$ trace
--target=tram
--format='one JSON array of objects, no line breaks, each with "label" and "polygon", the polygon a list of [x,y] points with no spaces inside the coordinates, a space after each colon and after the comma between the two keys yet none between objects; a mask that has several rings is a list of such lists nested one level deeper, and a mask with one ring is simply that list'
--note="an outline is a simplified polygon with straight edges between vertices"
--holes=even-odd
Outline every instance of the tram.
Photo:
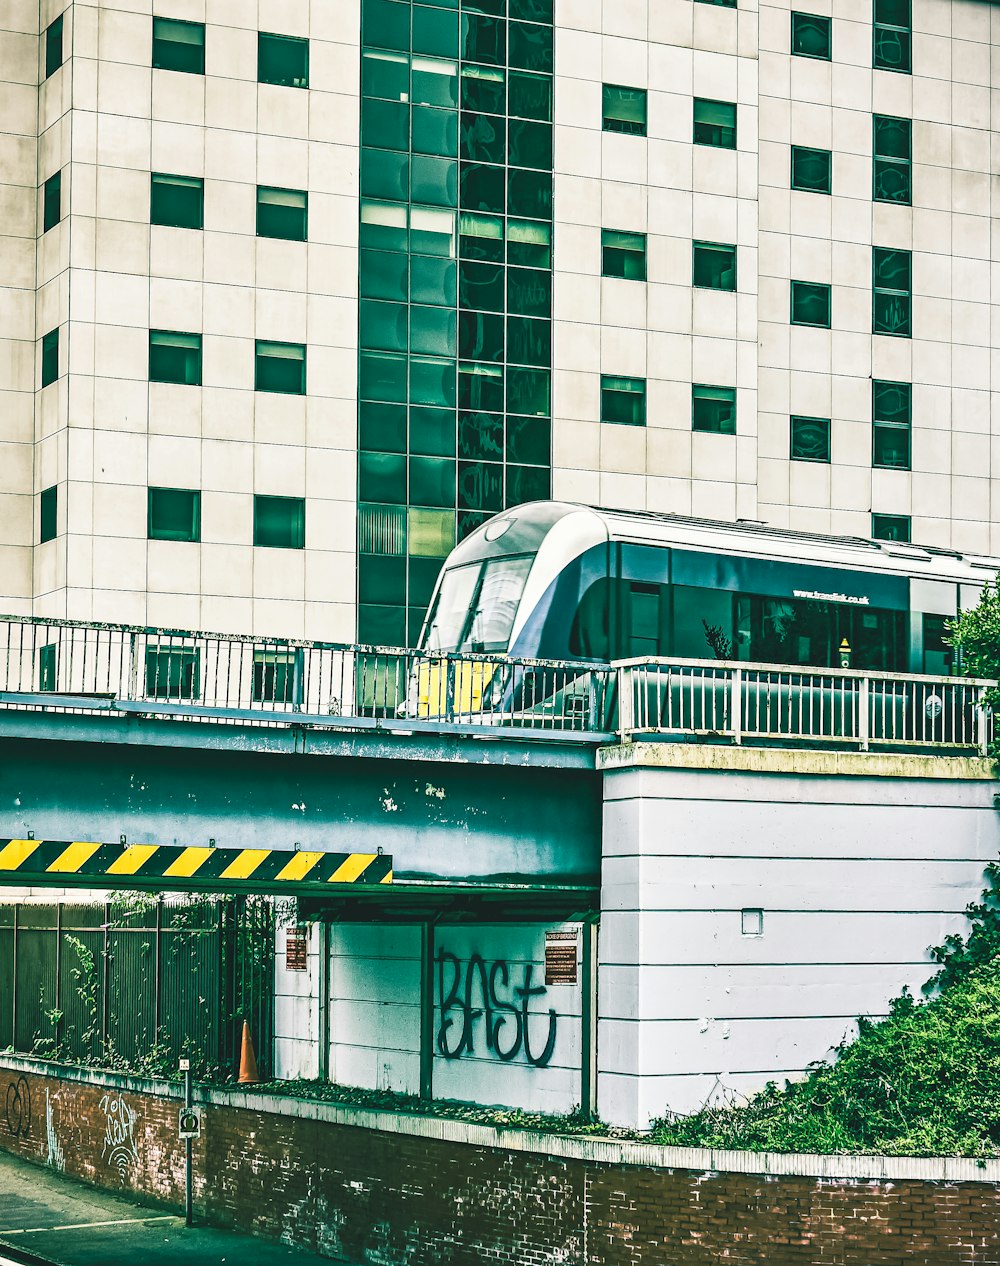
[{"label": "tram", "polygon": [[[438,579],[418,645],[425,656],[459,654],[581,662],[581,666],[625,659],[656,657],[943,676],[958,671],[947,636],[947,620],[977,601],[983,585],[1000,571],[1000,559],[899,542],[792,532],[749,521],[718,522],[662,513],[619,511],[547,500],[509,509],[489,520],[452,551]],[[479,672],[476,696],[487,688],[489,672]],[[467,697],[467,709],[475,711],[480,701]]]}]

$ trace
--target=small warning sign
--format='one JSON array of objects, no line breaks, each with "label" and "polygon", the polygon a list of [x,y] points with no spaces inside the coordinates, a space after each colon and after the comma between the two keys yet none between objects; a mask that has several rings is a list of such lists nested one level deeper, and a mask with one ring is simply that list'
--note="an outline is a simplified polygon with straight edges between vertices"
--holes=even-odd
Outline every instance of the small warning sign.
[{"label": "small warning sign", "polygon": [[577,955],[578,937],[576,932],[546,932],[545,957],[545,985],[574,985],[578,982]]},{"label": "small warning sign", "polygon": [[179,1139],[200,1139],[201,1129],[201,1109],[197,1107],[181,1107],[179,1111]]},{"label": "small warning sign", "polygon": [[287,971],[307,971],[307,941],[306,936],[298,932],[289,932],[286,939],[286,952],[285,967]]}]

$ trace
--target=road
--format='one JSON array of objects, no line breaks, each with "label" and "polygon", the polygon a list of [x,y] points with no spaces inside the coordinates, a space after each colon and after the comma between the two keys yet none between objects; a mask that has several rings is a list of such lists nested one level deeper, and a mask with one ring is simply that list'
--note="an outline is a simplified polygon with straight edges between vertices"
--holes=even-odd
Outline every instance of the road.
[{"label": "road", "polygon": [[183,1217],[144,1207],[0,1152],[0,1266],[125,1266],[317,1266],[330,1260],[303,1251],[230,1231],[204,1227],[185,1228]]}]

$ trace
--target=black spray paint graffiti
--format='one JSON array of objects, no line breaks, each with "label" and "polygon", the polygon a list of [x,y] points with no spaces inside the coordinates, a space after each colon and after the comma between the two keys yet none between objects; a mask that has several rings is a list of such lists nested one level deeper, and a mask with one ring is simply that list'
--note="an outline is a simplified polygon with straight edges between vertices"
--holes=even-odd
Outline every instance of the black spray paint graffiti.
[{"label": "black spray paint graffiti", "polygon": [[[437,1037],[437,1051],[447,1060],[475,1054],[476,1024],[481,1017],[484,1021],[483,1032],[486,1050],[504,1062],[513,1061],[522,1050],[528,1062],[535,1067],[546,1067],[552,1059],[556,1039],[557,1013],[553,1008],[548,1011],[548,1032],[544,1048],[536,1055],[531,1046],[529,1011],[531,1000],[547,993],[545,985],[532,985],[534,965],[524,964],[522,984],[511,988],[511,972],[506,960],[498,960],[489,965],[476,953],[464,964],[450,952],[441,949],[437,954],[440,1021]],[[449,1035],[454,1028],[457,1040],[449,1041]]]},{"label": "black spray paint graffiti", "polygon": [[6,1123],[10,1133],[16,1137],[27,1137],[30,1129],[31,1115],[30,1093],[26,1079],[22,1076],[8,1084],[5,1099],[5,1109]]}]

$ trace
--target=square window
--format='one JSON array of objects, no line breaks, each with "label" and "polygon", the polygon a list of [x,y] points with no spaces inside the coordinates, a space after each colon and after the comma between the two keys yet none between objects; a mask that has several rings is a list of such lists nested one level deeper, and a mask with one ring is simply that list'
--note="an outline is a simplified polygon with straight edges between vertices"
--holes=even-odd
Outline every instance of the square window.
[{"label": "square window", "polygon": [[911,181],[912,123],[910,119],[877,115],[873,117],[873,201],[896,202],[908,205],[912,202]]},{"label": "square window", "polygon": [[41,544],[55,539],[57,533],[58,487],[54,485],[43,490],[40,495],[40,525],[39,540]]},{"label": "square window", "polygon": [[61,14],[45,30],[45,79],[47,79],[61,67],[63,63],[64,18]]},{"label": "square window", "polygon": [[911,455],[912,386],[907,383],[875,380],[872,385],[873,445],[873,466],[884,468],[911,469]]},{"label": "square window", "polygon": [[894,541],[906,543],[911,542],[911,516],[873,513],[872,518],[872,539]]},{"label": "square window", "polygon": [[911,73],[911,5],[910,0],[874,0],[873,13],[873,68],[903,73]]},{"label": "square window", "polygon": [[830,194],[832,183],[832,156],[829,150],[797,146],[791,146],[791,189],[796,190]]},{"label": "square window", "polygon": [[58,327],[43,336],[41,343],[41,388],[45,387],[56,381],[59,376],[59,331]]},{"label": "square window", "polygon": [[199,334],[159,330],[149,330],[149,381],[200,386],[202,381],[202,340]]},{"label": "square window", "polygon": [[309,88],[309,40],[304,38],[258,32],[258,82],[300,88]]},{"label": "square window", "polygon": [[254,529],[253,542],[255,546],[292,549],[303,549],[305,544],[305,498],[261,495],[254,495]]},{"label": "square window", "polygon": [[647,120],[647,92],[643,89],[603,84],[603,130],[641,136],[646,136]]},{"label": "square window", "polygon": [[252,701],[258,703],[276,703],[284,705],[298,705],[302,698],[303,662],[303,651],[299,648],[276,649],[255,647],[253,657]]},{"label": "square window", "polygon": [[147,697],[180,701],[193,701],[200,698],[200,648],[195,648],[169,645],[165,647],[147,647],[145,655],[145,683]]},{"label": "square window", "polygon": [[716,100],[695,98],[693,104],[693,143],[703,145],[731,149],[736,149],[736,131],[737,125],[735,104]]},{"label": "square window", "polygon": [[822,328],[831,328],[831,287],[826,284],[792,280],[790,284],[790,293],[791,323],[795,325],[804,325]]},{"label": "square window", "polygon": [[601,375],[601,422],[624,425],[646,426],[646,383],[644,379],[618,377]]},{"label": "square window", "polygon": [[911,254],[909,250],[892,249],[873,247],[873,332],[911,338]]},{"label": "square window", "polygon": [[204,228],[204,181],[199,178],[161,173],[151,173],[150,220],[152,224],[200,230]]},{"label": "square window", "polygon": [[147,537],[152,540],[191,542],[200,542],[201,520],[201,491],[191,490],[149,487],[148,494]]},{"label": "square window", "polygon": [[43,233],[48,231],[61,221],[61,195],[62,191],[61,170],[44,182],[43,191]]},{"label": "square window", "polygon": [[551,225],[545,222],[507,219],[507,262],[514,265],[547,269],[551,267]]},{"label": "square window", "polygon": [[733,435],[736,429],[736,389],[702,384],[692,384],[692,430],[697,431]]},{"label": "square window", "polygon": [[831,459],[831,419],[800,416],[792,416],[790,420],[790,456],[792,460],[829,463]]},{"label": "square window", "polygon": [[258,236],[294,241],[306,241],[308,234],[308,195],[306,191],[257,186],[256,231]]},{"label": "square window", "polygon": [[793,11],[791,15],[791,51],[793,55],[815,58],[823,60],[831,60],[832,39],[832,22],[831,17]]},{"label": "square window", "polygon": [[602,230],[602,275],[606,277],[646,281],[646,235],[642,233],[631,233],[613,230]]},{"label": "square window", "polygon": [[692,285],[696,287],[728,291],[735,291],[737,287],[737,254],[736,247],[732,245],[695,241],[693,245]]},{"label": "square window", "polygon": [[270,392],[302,395],[306,394],[306,349],[304,345],[257,340],[255,346],[255,390]]},{"label": "square window", "polygon": [[201,23],[153,17],[153,30],[152,67],[185,73],[205,74],[205,25]]},{"label": "square window", "polygon": [[38,662],[39,666],[39,692],[51,692],[57,690],[58,654],[58,647],[56,643],[49,643],[39,648]]}]

